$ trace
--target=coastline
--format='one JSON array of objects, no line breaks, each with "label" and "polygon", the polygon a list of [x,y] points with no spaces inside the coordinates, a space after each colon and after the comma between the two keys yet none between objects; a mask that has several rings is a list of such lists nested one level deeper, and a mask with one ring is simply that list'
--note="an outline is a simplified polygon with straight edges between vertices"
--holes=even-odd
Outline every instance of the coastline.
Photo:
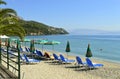
[{"label": "coastline", "polygon": [[[120,61],[116,61],[107,59],[96,57],[92,57],[90,58],[94,59],[107,62],[112,63],[120,64]],[[80,56],[82,58],[87,58],[83,55],[82,55],[70,52],[69,55],[75,57],[76,56]],[[59,52],[55,51],[53,52],[57,53],[55,52],[60,53],[65,55],[66,53],[67,52],[62,53],[64,52]],[[50,51],[52,50],[47,50]]]},{"label": "coastline", "polygon": [[[93,58],[89,58],[95,63],[100,63],[104,65],[103,67],[97,69],[89,70],[84,70],[85,67],[75,68],[75,63],[67,64],[60,64],[56,63],[52,63],[51,64],[52,60],[41,60],[41,62],[33,64],[21,64],[21,78],[24,79],[120,79],[120,72],[119,74],[120,70],[120,64],[112,62],[105,61]],[[74,59],[75,61],[75,56],[71,55],[68,56],[69,59]],[[58,52],[54,52],[54,53],[58,54],[56,55],[63,54],[66,58],[66,54],[65,54]],[[53,52],[49,52],[50,51],[45,50],[42,52],[48,52],[50,53],[48,54],[53,54]],[[82,59],[84,63],[85,61],[85,57],[80,56]],[[11,71],[17,75],[17,74],[11,67]],[[38,50],[40,50],[39,48]],[[13,64],[12,62],[11,64]]]},{"label": "coastline", "polygon": [[[38,63],[34,65],[21,65],[22,72],[24,72],[24,77],[26,77],[22,79],[31,79],[31,76],[34,79],[74,79],[72,78],[79,79],[120,79],[120,66],[119,68],[120,64],[118,63],[105,61],[97,59],[91,58],[91,60],[95,63],[100,63],[104,65],[102,68],[99,68],[94,70],[82,71],[83,68],[78,68],[77,70],[74,68],[71,67],[74,67],[75,65],[75,63],[69,64],[51,64],[51,60],[45,61],[44,60],[39,63]],[[75,61],[75,56],[71,55],[73,56],[69,55],[68,58],[70,59],[74,59]],[[66,57],[66,54],[56,52],[58,53],[56,53],[57,55],[62,54]],[[82,57],[81,55],[82,60],[85,61],[85,57]],[[45,52],[49,52],[51,54],[53,53],[45,50],[43,51]],[[36,76],[32,76],[33,73]],[[67,66],[68,68],[66,68]],[[69,68],[70,66],[71,68]],[[32,69],[32,73],[31,71]]]},{"label": "coastline", "polygon": [[[107,59],[112,60],[116,61],[114,62],[118,61],[119,63],[119,57],[120,53],[119,52],[119,48],[120,44],[118,43],[120,40],[120,34],[119,36],[105,35],[106,36],[102,35],[100,36],[98,35],[53,35],[49,36],[29,36],[25,38],[31,39],[35,38],[38,39],[45,38],[51,40],[55,40],[61,42],[61,44],[57,45],[54,46],[54,50],[59,52],[63,52],[65,51],[66,41],[68,40],[70,41],[71,51],[73,54],[78,55],[83,55],[84,57],[88,43],[92,44],[91,45],[91,50],[93,54],[93,57],[95,57],[107,60]],[[46,46],[48,45],[44,46],[45,49],[49,49],[50,49],[50,51],[52,46]],[[42,46],[40,45],[36,45],[37,48],[38,46],[38,48]],[[100,50],[101,48],[102,50],[102,51]],[[29,46],[29,43],[28,44]],[[113,43],[115,44],[112,44]]]}]

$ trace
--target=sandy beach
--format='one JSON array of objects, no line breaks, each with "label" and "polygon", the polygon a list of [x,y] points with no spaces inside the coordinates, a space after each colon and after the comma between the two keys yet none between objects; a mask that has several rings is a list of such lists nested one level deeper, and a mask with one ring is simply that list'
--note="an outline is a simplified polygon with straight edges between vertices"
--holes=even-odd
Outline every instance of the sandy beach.
[{"label": "sandy beach", "polygon": [[[120,0],[37,0],[33,1],[27,0],[0,0],[0,58],[0,79],[120,79]],[[58,58],[55,60],[53,53],[57,54]],[[77,57],[80,57],[79,60],[77,60]],[[83,63],[77,61],[81,61],[81,59]],[[70,58],[72,61],[71,63]]]},{"label": "sandy beach", "polygon": [[[31,64],[33,65],[29,64],[25,65],[26,64],[21,65],[21,78],[24,79],[120,79],[120,64],[116,63],[109,62],[105,61],[95,60],[96,59],[91,59],[92,61],[96,63],[100,63],[104,64],[104,66],[100,68],[92,70],[87,70],[86,72],[85,67],[75,68],[76,64],[75,66],[75,63],[69,64],[65,64],[51,63],[54,61],[50,60],[46,60],[48,61],[41,60],[41,62],[36,64]],[[75,57],[73,56],[69,56],[69,59],[75,59]],[[84,58],[81,59],[84,61]]]},{"label": "sandy beach", "polygon": [[[106,61],[98,60],[97,58],[97,60],[93,58],[90,59],[95,63],[100,63],[104,65],[104,66],[97,69],[90,70],[86,70],[86,67],[81,67],[77,68],[77,65],[74,64],[76,63],[66,64],[53,63],[54,60],[42,60],[38,63],[30,64],[22,64],[21,62],[21,79],[120,79],[120,63],[115,63]],[[75,56],[69,56],[68,59],[74,59],[75,61]],[[17,72],[11,68],[11,71],[17,75]],[[83,62],[85,62],[85,57],[82,57]],[[9,62],[12,64],[14,63]],[[59,53],[56,54],[59,55]],[[65,55],[64,55],[65,57],[67,56]],[[50,54],[52,54],[51,52]]]}]

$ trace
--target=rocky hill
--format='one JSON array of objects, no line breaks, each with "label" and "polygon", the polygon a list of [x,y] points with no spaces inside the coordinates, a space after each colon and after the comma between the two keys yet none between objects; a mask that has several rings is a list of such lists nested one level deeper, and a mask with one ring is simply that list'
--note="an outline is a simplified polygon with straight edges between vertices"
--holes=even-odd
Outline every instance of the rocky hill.
[{"label": "rocky hill", "polygon": [[19,22],[20,24],[25,30],[28,36],[29,35],[47,35],[60,34],[68,34],[68,33],[65,29],[61,28],[58,28],[46,25],[45,24],[34,21],[30,21],[20,20]]}]

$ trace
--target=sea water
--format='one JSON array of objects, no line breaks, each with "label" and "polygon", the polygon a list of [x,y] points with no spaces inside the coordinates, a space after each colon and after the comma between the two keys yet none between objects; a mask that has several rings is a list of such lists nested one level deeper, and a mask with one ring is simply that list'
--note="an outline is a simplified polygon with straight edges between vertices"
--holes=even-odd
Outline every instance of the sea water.
[{"label": "sea water", "polygon": [[[71,55],[79,56],[83,56],[85,57],[86,52],[88,44],[90,44],[90,48],[92,52],[94,58],[98,58],[104,60],[113,61],[111,62],[116,62],[120,63],[120,35],[46,35],[44,36],[26,36],[26,38],[35,40],[38,39],[45,39],[53,41],[51,40],[53,40],[61,42],[59,45],[45,45],[44,46],[43,50],[50,50],[54,52],[56,51],[57,52],[66,53],[65,50],[67,41],[71,42],[70,43],[70,46],[71,52],[68,53]],[[35,47],[38,48],[42,48],[42,45],[35,44]],[[29,43],[25,44],[28,46],[29,46]],[[54,48],[52,47],[54,46]]]}]

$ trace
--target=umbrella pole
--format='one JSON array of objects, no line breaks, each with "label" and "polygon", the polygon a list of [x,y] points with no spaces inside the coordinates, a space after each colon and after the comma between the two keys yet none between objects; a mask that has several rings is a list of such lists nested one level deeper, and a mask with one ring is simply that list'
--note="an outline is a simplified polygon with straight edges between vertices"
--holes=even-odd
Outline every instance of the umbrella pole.
[{"label": "umbrella pole", "polygon": [[25,48],[26,46],[26,41],[25,43]]},{"label": "umbrella pole", "polygon": [[67,53],[67,59],[68,57],[68,51]]},{"label": "umbrella pole", "polygon": [[42,46],[42,53],[43,51],[43,44]]},{"label": "umbrella pole", "polygon": [[54,51],[54,44],[52,47],[53,53]]},{"label": "umbrella pole", "polygon": [[0,39],[0,65],[1,63],[1,37]]}]

